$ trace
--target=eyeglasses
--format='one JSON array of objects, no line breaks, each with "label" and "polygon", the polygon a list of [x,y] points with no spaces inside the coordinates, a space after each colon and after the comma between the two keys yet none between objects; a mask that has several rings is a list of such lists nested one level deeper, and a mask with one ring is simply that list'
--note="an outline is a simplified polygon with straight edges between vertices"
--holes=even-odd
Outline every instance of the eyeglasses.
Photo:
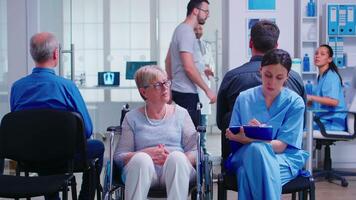
[{"label": "eyeglasses", "polygon": [[206,10],[201,8],[197,8],[197,9],[202,11],[206,13],[205,14],[209,15],[207,14],[209,14],[209,10]]},{"label": "eyeglasses", "polygon": [[147,86],[144,87],[147,88],[150,86],[154,86],[152,87],[156,89],[156,90],[160,90],[165,86],[167,88],[169,88],[171,85],[171,80],[165,80],[167,81],[152,83],[154,84],[150,84]]}]

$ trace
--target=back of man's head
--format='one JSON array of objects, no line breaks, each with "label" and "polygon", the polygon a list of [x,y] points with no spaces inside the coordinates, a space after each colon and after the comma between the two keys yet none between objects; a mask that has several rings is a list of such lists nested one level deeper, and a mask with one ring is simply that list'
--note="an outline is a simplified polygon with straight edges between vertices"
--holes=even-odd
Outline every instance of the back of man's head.
[{"label": "back of man's head", "polygon": [[268,51],[277,47],[277,44],[280,32],[278,26],[274,23],[270,21],[266,20],[261,20],[263,21],[258,21],[251,29],[251,39],[253,47],[254,48],[258,51],[262,53],[266,53]]},{"label": "back of man's head", "polygon": [[52,33],[46,32],[42,32],[36,34],[31,37],[30,44],[30,52],[33,59],[36,63],[42,63],[47,61],[51,59],[56,48],[58,48],[58,42],[54,35]]},{"label": "back of man's head", "polygon": [[187,6],[187,16],[189,16],[192,12],[194,8],[200,8],[201,4],[204,2],[208,4],[209,4],[209,1],[207,0],[190,0]]}]

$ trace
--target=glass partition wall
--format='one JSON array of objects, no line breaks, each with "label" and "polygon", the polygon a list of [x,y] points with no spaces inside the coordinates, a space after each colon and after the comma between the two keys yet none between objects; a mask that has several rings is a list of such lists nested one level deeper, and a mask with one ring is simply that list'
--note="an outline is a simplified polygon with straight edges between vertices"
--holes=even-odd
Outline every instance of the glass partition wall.
[{"label": "glass partition wall", "polygon": [[[103,132],[107,126],[118,122],[120,110],[123,104],[129,102],[143,102],[133,80],[125,80],[126,61],[157,61],[158,65],[164,68],[164,61],[174,29],[180,23],[186,18],[186,6],[189,0],[29,0],[27,1],[17,1],[27,5],[27,43],[32,34],[42,31],[54,32],[61,44],[60,65],[56,70],[58,74],[76,82],[88,106],[96,131]],[[9,88],[6,84],[7,59],[6,4],[7,0],[0,0],[0,77],[1,111],[8,107],[7,89],[4,90],[7,96],[3,95],[2,88]],[[216,6],[220,1],[212,0],[210,9],[212,17],[208,20],[205,36],[212,44],[215,50],[219,49],[217,44],[221,40],[216,35],[216,30],[221,30],[221,18],[216,18],[214,13],[221,12],[221,6]],[[120,87],[98,87],[98,73],[104,71],[115,71],[120,72]],[[31,73],[32,67],[29,63],[27,73]],[[31,57],[27,55],[28,63],[32,62]],[[217,61],[221,56],[216,52]]]},{"label": "glass partition wall", "polygon": [[8,71],[7,40],[7,0],[0,0],[0,118],[9,111],[8,90],[7,77]]}]

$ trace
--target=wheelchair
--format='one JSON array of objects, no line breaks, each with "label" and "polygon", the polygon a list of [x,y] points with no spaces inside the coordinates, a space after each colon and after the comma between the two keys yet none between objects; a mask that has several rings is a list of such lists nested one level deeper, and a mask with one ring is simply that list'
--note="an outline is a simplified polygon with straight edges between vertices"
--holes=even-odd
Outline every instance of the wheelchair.
[{"label": "wheelchair", "polygon": [[[121,169],[117,166],[115,164],[113,160],[114,146],[115,146],[114,141],[116,135],[121,135],[121,125],[126,114],[126,113],[130,111],[130,108],[128,104],[123,106],[121,111],[120,126],[111,126],[107,128],[107,132],[109,135],[109,140],[110,144],[109,149],[109,159],[105,165],[104,172],[103,191],[102,196],[103,200],[124,199],[124,189],[125,185],[121,179]],[[198,149],[196,159],[196,181],[190,182],[189,191],[192,199],[202,200],[203,199],[212,200],[213,198],[212,162],[210,159],[209,155],[203,153],[200,141],[200,135],[206,132],[206,126],[197,126],[197,145]],[[155,198],[165,198],[167,194],[165,188],[161,188],[151,187],[149,191],[148,197]],[[202,103],[198,103],[197,108],[200,122],[200,111],[202,107]]]}]

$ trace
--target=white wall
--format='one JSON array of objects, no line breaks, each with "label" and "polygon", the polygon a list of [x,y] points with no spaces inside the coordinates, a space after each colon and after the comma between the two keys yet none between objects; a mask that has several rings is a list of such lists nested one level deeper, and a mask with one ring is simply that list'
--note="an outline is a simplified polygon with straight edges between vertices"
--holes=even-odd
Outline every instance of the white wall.
[{"label": "white wall", "polygon": [[249,38],[247,38],[247,18],[275,18],[281,32],[279,40],[279,48],[286,50],[292,55],[294,55],[294,0],[276,0],[276,11],[247,11],[247,1],[233,0],[228,0],[223,7],[223,16],[226,12],[228,16],[228,21],[223,21],[223,23],[227,23],[228,25],[223,27],[223,35],[224,53],[228,53],[228,56],[223,58],[229,61],[223,60],[224,65],[228,65],[228,68],[231,69],[241,65],[249,60],[247,56]]}]

